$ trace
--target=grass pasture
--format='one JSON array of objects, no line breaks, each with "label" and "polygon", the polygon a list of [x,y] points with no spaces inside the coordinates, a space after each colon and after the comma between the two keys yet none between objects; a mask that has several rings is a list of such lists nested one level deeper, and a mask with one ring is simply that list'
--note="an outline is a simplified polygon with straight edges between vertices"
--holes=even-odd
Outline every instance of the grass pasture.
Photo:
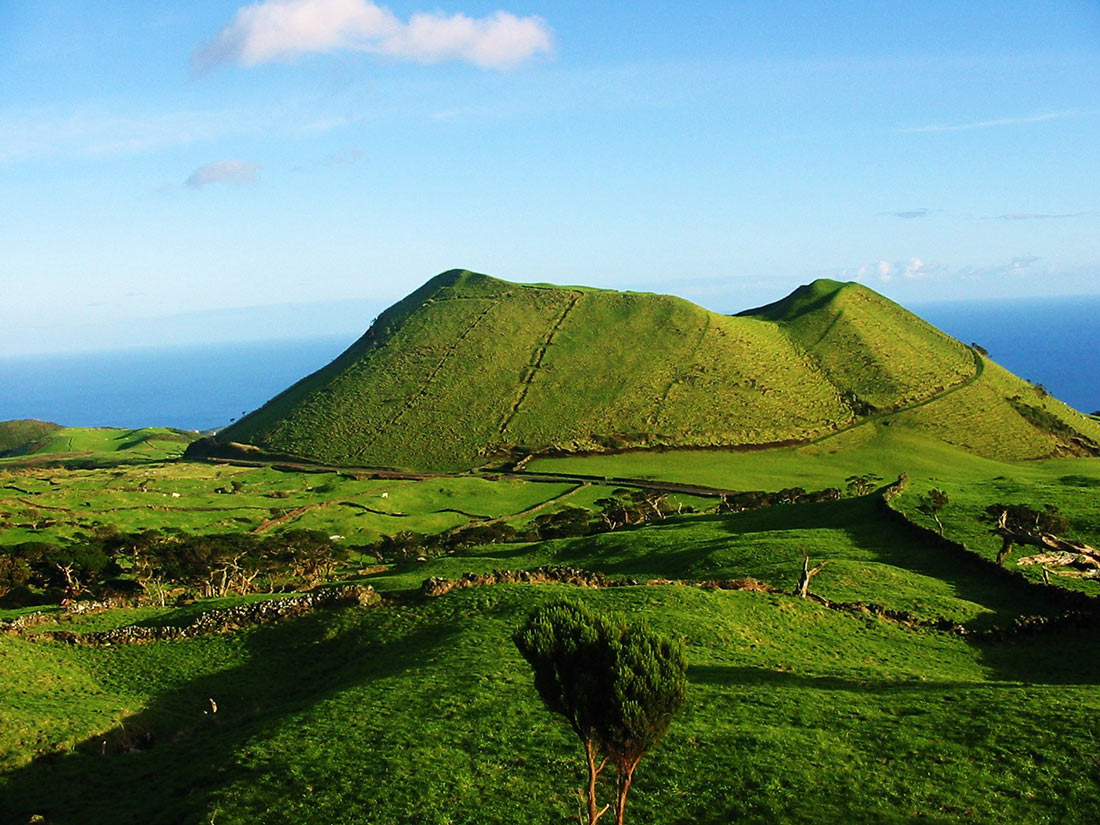
[{"label": "grass pasture", "polygon": [[[230,636],[118,649],[67,648],[0,637],[4,658],[22,661],[34,689],[15,689],[5,677],[4,743],[9,768],[0,780],[0,813],[15,823],[37,813],[57,823],[286,822],[498,823],[564,821],[574,810],[568,791],[581,780],[578,748],[567,728],[543,710],[508,636],[531,606],[564,595],[640,618],[685,640],[691,664],[689,706],[658,751],[643,762],[629,813],[638,823],[771,822],[1091,822],[1096,814],[1094,743],[1099,706],[1096,639],[1081,633],[1045,643],[985,649],[955,638],[837,613],[783,596],[705,592],[683,587],[642,587],[579,593],[564,587],[512,585],[456,592],[427,603],[385,610],[346,609]],[[111,752],[117,737],[149,735],[153,747],[119,756]],[[62,755],[22,762],[36,748]],[[210,697],[219,705],[216,719],[208,713]],[[140,793],[151,782],[159,793]]]},{"label": "grass pasture", "polygon": [[491,481],[475,477],[442,477],[425,481],[361,480],[350,474],[284,472],[270,468],[247,468],[195,463],[147,465],[139,464],[104,470],[81,470],[21,468],[0,474],[0,544],[66,540],[108,524],[127,532],[171,528],[197,533],[239,532],[278,532],[291,529],[323,530],[358,545],[405,530],[433,534],[474,522],[503,518],[521,525],[547,507],[575,501],[583,506],[610,492],[606,487],[586,487],[578,482],[538,483],[515,480]]},{"label": "grass pasture", "polygon": [[[190,640],[96,647],[45,641],[51,631],[187,624],[199,611],[241,603],[241,597],[68,615],[55,606],[51,621],[23,634],[0,634],[0,822],[70,825],[417,823],[432,825],[569,821],[583,766],[573,733],[542,706],[510,635],[534,606],[563,596],[624,614],[682,639],[690,664],[688,705],[661,746],[641,763],[626,820],[641,825],[745,823],[985,823],[1092,824],[1100,814],[1100,639],[1092,628],[1066,629],[992,642],[829,607],[791,595],[804,555],[828,563],[810,589],[831,601],[873,603],[930,622],[944,618],[977,632],[1064,608],[1035,568],[1016,568],[1018,577],[994,576],[986,564],[1000,545],[980,516],[989,503],[1055,504],[1069,517],[1073,538],[1100,545],[1100,459],[1063,456],[1022,462],[1011,448],[992,454],[977,442],[951,443],[934,414],[953,415],[972,390],[996,398],[1009,380],[988,364],[980,379],[905,412],[882,414],[802,446],[763,450],[644,451],[532,460],[528,472],[561,474],[546,482],[471,473],[414,479],[371,479],[365,471],[297,471],[168,460],[184,445],[149,431],[57,431],[47,452],[0,461],[0,543],[67,541],[105,524],[130,530],[174,528],[199,533],[318,529],[356,546],[402,530],[433,533],[497,518],[518,526],[567,505],[591,508],[629,478],[735,490],[844,487],[847,476],[874,473],[888,483],[904,471],[911,481],[893,506],[920,525],[932,526],[915,504],[932,487],[948,492],[944,532],[964,550],[937,545],[888,515],[876,495],[726,514],[698,512],[584,537],[480,546],[421,561],[363,565],[352,577],[385,595],[382,607],[321,609],[292,620]],[[640,584],[597,590],[557,585],[494,585],[459,589],[430,600],[417,595],[424,579],[546,566],[572,566]],[[647,581],[745,578],[773,584],[781,593],[719,591]],[[1100,595],[1098,582],[1055,577],[1052,585]],[[673,498],[702,511],[714,500],[677,494]],[[33,608],[0,610],[7,620]],[[966,432],[965,415],[950,427]]]}]

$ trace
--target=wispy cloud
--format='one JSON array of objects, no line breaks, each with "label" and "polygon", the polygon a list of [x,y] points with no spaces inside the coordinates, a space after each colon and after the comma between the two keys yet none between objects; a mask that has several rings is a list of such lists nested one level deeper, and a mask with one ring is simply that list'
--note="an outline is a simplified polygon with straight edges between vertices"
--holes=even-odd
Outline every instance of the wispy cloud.
[{"label": "wispy cloud", "polygon": [[232,134],[239,134],[253,129],[256,125],[238,114],[207,111],[110,113],[104,108],[88,108],[80,111],[66,112],[44,109],[12,115],[0,114],[0,162],[59,155],[92,157],[131,154],[189,145]]},{"label": "wispy cloud", "polygon": [[1023,278],[1054,274],[1058,271],[1056,267],[1046,263],[1038,256],[1024,254],[1005,260],[979,265],[949,265],[931,262],[915,256],[901,261],[880,260],[858,266],[816,271],[815,275],[862,282],[883,284],[928,281],[942,282],[956,280],[972,281],[985,279],[994,280],[1008,277]]},{"label": "wispy cloud", "polygon": [[878,213],[882,216],[888,216],[903,219],[916,219],[925,217],[931,214],[934,210],[926,208],[919,208],[917,209],[886,212]]},{"label": "wispy cloud", "polygon": [[519,17],[503,10],[481,18],[472,18],[462,13],[416,12],[405,22],[388,9],[368,0],[267,0],[240,8],[230,23],[193,53],[193,67],[204,72],[231,63],[247,66],[290,61],[302,55],[343,51],[362,51],[425,63],[448,61],[468,62],[485,69],[508,69],[553,49],[552,30],[540,16]]},{"label": "wispy cloud", "polygon": [[186,179],[185,183],[192,188],[199,188],[211,184],[228,182],[238,184],[253,183],[258,175],[259,165],[235,159],[229,159],[205,164],[199,167]]},{"label": "wispy cloud", "polygon": [[1038,113],[1033,115],[1009,117],[960,123],[948,123],[932,124],[896,129],[895,133],[926,133],[960,131],[983,129],[1030,124],[1049,121],[1062,120],[1095,114],[1095,110],[1063,110],[1065,111]]},{"label": "wispy cloud", "polygon": [[1077,212],[1075,213],[1009,213],[1000,215],[992,216],[991,219],[1007,221],[1042,220],[1062,219],[1079,217],[1088,214],[1084,212]]}]

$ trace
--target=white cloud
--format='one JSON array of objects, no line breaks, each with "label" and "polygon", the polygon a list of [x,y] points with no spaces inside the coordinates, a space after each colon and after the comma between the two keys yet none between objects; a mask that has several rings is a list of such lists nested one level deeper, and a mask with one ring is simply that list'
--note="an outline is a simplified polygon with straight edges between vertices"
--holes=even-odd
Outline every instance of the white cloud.
[{"label": "white cloud", "polygon": [[920,278],[929,272],[931,267],[920,258],[914,257],[905,265],[903,272],[903,276],[908,279]]},{"label": "white cloud", "polygon": [[912,257],[906,261],[896,261],[880,260],[874,263],[863,264],[857,268],[850,267],[841,270],[837,273],[839,277],[853,279],[861,282],[875,278],[884,283],[889,283],[899,277],[909,280],[921,279],[927,276],[941,274],[945,268],[939,264],[928,262],[918,257]]},{"label": "white cloud", "polygon": [[306,54],[342,51],[363,51],[422,62],[464,61],[486,69],[507,69],[552,50],[552,33],[546,22],[538,16],[520,17],[501,10],[482,18],[472,18],[460,13],[418,12],[404,22],[386,8],[368,0],[267,0],[240,8],[231,22],[209,41],[198,48],[192,58],[195,68],[206,71],[231,62],[249,67],[270,62],[285,62]]},{"label": "white cloud", "polygon": [[196,188],[215,183],[228,182],[241,184],[253,182],[256,178],[259,168],[256,164],[249,163],[235,159],[207,163],[197,168],[185,181],[187,185]]}]

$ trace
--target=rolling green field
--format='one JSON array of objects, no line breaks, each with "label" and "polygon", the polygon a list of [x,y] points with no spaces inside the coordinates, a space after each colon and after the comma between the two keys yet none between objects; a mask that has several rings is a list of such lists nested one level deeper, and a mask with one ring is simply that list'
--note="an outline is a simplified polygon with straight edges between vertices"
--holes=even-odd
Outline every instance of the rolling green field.
[{"label": "rolling green field", "polygon": [[468,272],[452,271],[439,276],[381,315],[364,336],[337,359],[217,435],[218,441],[247,443],[271,451],[333,464],[455,471],[546,453],[608,452],[632,447],[769,445],[809,441],[843,432],[864,422],[887,422],[995,458],[1020,459],[1100,452],[1100,426],[1000,368],[887,299],[858,284],[819,280],[773,305],[732,317],[716,314],[678,298],[653,294],[511,283]]},{"label": "rolling green field", "polygon": [[[640,767],[627,818],[636,823],[1092,822],[1100,811],[1095,740],[1100,733],[1100,650],[1092,629],[1064,629],[1002,641],[968,638],[788,596],[805,554],[830,563],[813,582],[812,592],[834,602],[871,602],[929,623],[942,618],[979,632],[1063,609],[1033,573],[1001,578],[888,518],[877,494],[728,514],[700,513],[590,536],[477,547],[421,562],[377,565],[355,578],[391,599],[382,606],[322,610],[282,623],[184,641],[88,648],[35,639],[55,628],[88,632],[130,624],[177,624],[202,608],[237,603],[240,598],[176,607],[147,606],[58,618],[23,635],[0,635],[0,821],[67,823],[245,823],[474,823],[565,822],[573,813],[583,765],[573,733],[542,707],[509,635],[534,606],[562,596],[643,620],[683,641],[690,661],[688,705],[665,741]],[[8,524],[0,541],[65,540],[101,521],[135,529],[160,525],[195,531],[254,530],[289,510],[294,516],[268,530],[308,526],[367,540],[400,525],[429,533],[490,516],[519,522],[567,505],[591,506],[615,487],[568,478],[552,484],[464,475],[411,481],[197,463],[135,464],[90,470],[10,466],[0,471],[0,518],[19,520],[23,498],[58,520],[35,529]],[[1100,540],[1100,459],[999,462],[878,422],[808,447],[755,452],[689,451],[538,460],[527,469],[672,480],[731,489],[843,486],[849,474],[909,472],[911,486],[892,505],[921,522],[916,497],[933,486],[948,491],[945,530],[976,558],[995,554],[997,543],[977,516],[992,501],[1055,503],[1070,517],[1077,539]],[[638,584],[601,590],[556,585],[486,584],[427,600],[416,595],[424,579],[565,564]],[[649,580],[699,580],[753,577],[784,592],[718,592]],[[1098,593],[1095,581],[1059,580],[1053,584]]]},{"label": "rolling green field", "polygon": [[133,429],[65,427],[38,420],[0,422],[0,467],[33,465],[83,467],[101,467],[142,462],[158,462],[179,457],[190,442],[198,438],[198,433],[167,428],[143,428]]},{"label": "rolling green field", "polygon": [[[544,509],[567,505],[590,506],[610,489],[581,482],[537,483],[515,479],[495,482],[479,477],[442,477],[425,481],[360,479],[351,474],[285,472],[274,469],[201,464],[159,464],[89,470],[23,468],[0,474],[0,545],[31,541],[68,540],[107,524],[127,531],[172,528],[194,533],[244,532],[277,533],[290,529],[320,530],[344,537],[349,544],[363,544],[404,530],[432,534],[467,524],[499,519],[522,524]],[[684,496],[678,500],[706,505],[696,497]]]}]

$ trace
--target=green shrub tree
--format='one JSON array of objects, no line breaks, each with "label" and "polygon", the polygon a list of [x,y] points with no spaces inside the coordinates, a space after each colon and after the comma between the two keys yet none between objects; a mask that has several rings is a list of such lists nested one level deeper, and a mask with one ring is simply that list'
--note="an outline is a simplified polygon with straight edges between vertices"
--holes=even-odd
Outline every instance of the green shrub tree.
[{"label": "green shrub tree", "polygon": [[920,513],[933,519],[937,525],[940,535],[944,535],[944,526],[939,515],[950,501],[946,492],[938,489],[930,489],[928,493],[919,497],[916,509]]},{"label": "green shrub tree", "polygon": [[634,626],[569,602],[559,602],[537,609],[514,635],[515,644],[534,671],[535,687],[549,709],[565,718],[584,746],[588,775],[587,789],[581,794],[587,811],[588,825],[595,825],[610,806],[598,807],[597,780],[609,761],[616,768],[616,823],[623,824],[626,801],[638,763],[661,739],[686,699],[686,662],[679,644],[641,626]]}]

